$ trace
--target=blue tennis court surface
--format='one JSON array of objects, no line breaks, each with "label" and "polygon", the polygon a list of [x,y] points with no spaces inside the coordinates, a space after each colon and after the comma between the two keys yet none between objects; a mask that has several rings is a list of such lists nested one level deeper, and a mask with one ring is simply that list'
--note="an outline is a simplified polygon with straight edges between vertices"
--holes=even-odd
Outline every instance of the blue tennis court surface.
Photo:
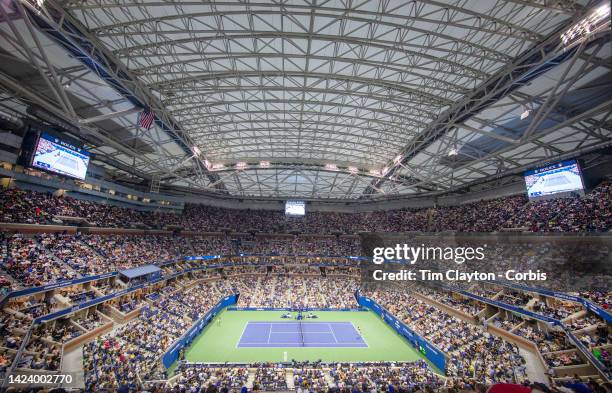
[{"label": "blue tennis court surface", "polygon": [[351,322],[264,322],[258,321],[256,322],[248,322],[237,346],[238,347],[262,348],[270,347],[368,347],[362,336],[355,328]]}]

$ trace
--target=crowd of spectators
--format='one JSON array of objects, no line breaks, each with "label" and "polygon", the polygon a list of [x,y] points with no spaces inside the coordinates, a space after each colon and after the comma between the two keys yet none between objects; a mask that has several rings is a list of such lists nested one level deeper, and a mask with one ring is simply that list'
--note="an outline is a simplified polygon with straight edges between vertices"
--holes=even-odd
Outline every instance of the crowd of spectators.
[{"label": "crowd of spectators", "polygon": [[189,237],[186,241],[190,243],[191,247],[190,253],[194,255],[234,255],[238,253],[236,249],[232,244],[231,239],[226,236],[195,236],[193,237]]},{"label": "crowd of spectators", "polygon": [[534,232],[575,232],[608,231],[612,226],[612,181],[604,181],[583,197],[576,196],[565,198],[559,198],[535,201],[522,205],[504,225],[506,227],[524,227]]},{"label": "crowd of spectators", "polygon": [[489,232],[507,228],[521,228],[536,232],[544,231],[565,232],[608,231],[612,226],[612,182],[605,180],[584,197],[561,198],[529,201],[524,194],[474,202],[456,206],[357,213],[311,212],[302,217],[285,216],[283,211],[225,209],[196,204],[187,204],[181,213],[137,210],[63,196],[56,197],[50,194],[27,190],[7,189],[0,192],[0,204],[3,208],[0,214],[0,222],[41,223],[61,223],[64,216],[84,218],[90,225],[108,227],[126,227],[145,226],[151,228],[174,226],[196,231],[207,230],[211,232],[229,230],[242,232],[285,233],[296,231],[315,234],[356,233],[361,231],[380,232],[396,232],[413,231],[434,232],[451,230],[469,232]]},{"label": "crowd of spectators", "polygon": [[246,385],[249,372],[246,367],[213,367],[205,365],[180,364],[177,370],[179,376],[174,380],[165,385],[163,391],[169,393],[198,392],[236,392],[241,391]]},{"label": "crowd of spectators", "polygon": [[424,361],[418,361],[413,363],[397,364],[384,364],[368,366],[363,366],[351,364],[338,364],[333,366],[330,371],[330,375],[336,387],[342,392],[389,392],[393,391],[402,392],[435,391],[446,385],[445,380],[431,370]]},{"label": "crowd of spectators", "polygon": [[514,345],[488,333],[482,326],[468,323],[416,298],[412,293],[402,288],[391,287],[384,290],[369,291],[365,294],[376,301],[403,322],[410,328],[441,350],[449,355],[447,366],[447,375],[453,378],[453,382],[459,386],[472,386],[476,383],[490,384],[517,380],[522,381],[525,377],[525,361],[519,353],[518,348]]},{"label": "crowd of spectators", "polygon": [[249,240],[241,240],[238,248],[241,253],[251,254],[282,255],[317,256],[352,256],[361,255],[362,252],[360,242],[358,237],[285,237],[264,237],[260,236]]},{"label": "crowd of spectators", "polygon": [[526,320],[512,332],[533,342],[537,345],[541,353],[545,354],[545,353],[561,351],[572,349],[573,346],[565,334],[561,331],[548,329],[546,330],[541,329],[535,321],[528,321]]},{"label": "crowd of spectators", "polygon": [[552,353],[544,354],[544,358],[549,367],[554,367],[552,368],[570,366],[584,364],[586,363],[578,354],[576,350],[571,350],[558,353]]},{"label": "crowd of spectators", "polygon": [[298,393],[307,392],[316,392],[325,391],[329,386],[329,385],[324,372],[321,368],[310,368],[302,367],[302,368],[293,368],[293,381],[294,387]]},{"label": "crowd of spectators", "polygon": [[36,224],[62,224],[62,217],[72,217],[84,219],[92,226],[127,228],[143,225],[154,228],[172,224],[179,224],[181,220],[180,214],[166,212],[144,211],[65,196],[58,196],[48,193],[13,188],[0,191],[0,205],[3,209],[0,213],[0,222],[14,222]]},{"label": "crowd of spectators", "polygon": [[253,390],[258,391],[258,390],[265,391],[283,391],[287,390],[287,386],[286,373],[285,369],[274,367],[274,365],[261,365],[256,368],[254,376],[253,386]]},{"label": "crowd of spectators", "polygon": [[5,243],[6,253],[3,257],[1,267],[6,272],[24,287],[38,286],[63,280],[68,280],[79,276],[72,268],[51,254],[46,248],[46,238],[38,235],[33,237],[27,237],[21,234],[16,234],[7,236],[0,233],[1,240]]},{"label": "crowd of spectators", "polygon": [[[348,277],[315,275],[310,277],[288,275],[291,270],[274,270],[255,276],[227,275],[225,279],[191,281],[179,280],[145,297],[130,299],[124,303],[142,307],[138,317],[115,331],[85,346],[84,351],[84,365],[87,387],[102,387],[112,390],[132,386],[136,380],[163,380],[169,377],[159,365],[159,356],[222,297],[240,291],[241,307],[298,307],[345,308],[356,307],[354,296],[358,281]],[[434,345],[449,355],[446,381],[417,364],[364,366],[336,365],[329,372],[329,379],[322,370],[296,371],[292,378],[297,388],[304,391],[355,390],[366,391],[392,389],[409,392],[427,386],[443,386],[449,390],[474,390],[478,384],[488,384],[525,379],[525,364],[516,346],[486,332],[482,325],[465,322],[414,296],[414,292],[472,315],[478,314],[483,308],[478,303],[444,290],[414,284],[409,291],[399,287],[383,291],[370,291],[365,293]],[[59,320],[39,328],[26,347],[26,354],[18,366],[32,369],[57,370],[61,345],[100,325],[104,321],[94,309],[86,316],[82,315],[70,320]],[[518,319],[508,322],[502,317],[493,320],[494,324],[535,342],[551,367],[580,364],[582,360],[561,331],[543,330],[535,323]],[[218,389],[239,390],[246,382],[247,373],[236,368],[186,370],[166,388],[175,391],[213,387]],[[286,390],[286,370],[256,366],[253,384],[261,390]],[[28,314],[20,318],[3,313],[3,328],[7,325],[3,348],[18,349],[24,334],[23,328],[31,318]],[[604,362],[609,362],[610,355],[603,346],[609,343],[607,329],[600,329],[595,333],[578,336]],[[571,320],[575,327],[588,328],[597,321],[588,314]],[[540,302],[548,308],[559,306],[562,311],[575,312],[570,304]],[[507,288],[487,286],[487,293],[499,294]],[[239,376],[236,384],[224,377],[237,372]],[[519,291],[510,290],[506,294],[514,298],[521,298]],[[116,306],[123,311],[123,301]]]},{"label": "crowd of spectators", "polygon": [[554,306],[549,305],[543,300],[539,300],[534,303],[532,307],[535,312],[542,315],[559,320],[562,320],[579,311],[582,310],[582,306],[578,304],[571,302],[567,302],[555,301]]},{"label": "crowd of spectators", "polygon": [[151,235],[82,235],[81,240],[103,257],[105,258],[106,263],[110,263],[117,270],[129,268],[145,264],[164,262],[177,259],[182,255],[187,255],[191,253],[185,241],[184,237],[175,236]]},{"label": "crowd of spectators", "polygon": [[[359,238],[304,238],[298,237],[274,238],[258,238],[257,247],[250,247],[249,242],[233,244],[232,240],[227,237],[194,237],[163,235],[105,235],[53,233],[47,233],[31,236],[19,234],[7,235],[0,232],[0,243],[3,255],[0,265],[0,273],[5,274],[4,279],[0,274],[0,286],[3,282],[7,291],[24,287],[35,286],[126,269],[146,264],[160,264],[167,274],[183,268],[177,264],[167,264],[168,262],[179,261],[186,255],[238,255],[243,252],[261,254],[303,255],[303,258],[336,255],[360,255]],[[257,258],[252,264],[269,264],[274,263],[265,259]],[[340,261],[326,259],[326,263],[340,264]],[[240,263],[250,263],[246,256]],[[212,264],[219,260],[211,260]]]},{"label": "crowd of spectators", "polygon": [[[61,216],[83,217],[96,226],[128,227],[140,223],[152,228],[172,224],[195,230],[203,228],[270,231],[298,230],[307,233],[351,233],[361,230],[490,231],[506,227],[525,227],[532,231],[605,231],[611,228],[612,186],[606,181],[585,197],[528,202],[520,196],[445,208],[352,214],[310,212],[305,218],[288,218],[279,212],[227,210],[188,204],[183,214],[144,212],[29,191],[7,190],[0,192],[1,222],[54,223]],[[87,386],[111,390],[133,385],[136,373],[143,379],[162,379],[167,376],[159,366],[159,356],[222,297],[239,291],[239,307],[355,308],[356,278],[337,274],[355,275],[351,267],[322,269],[312,266],[254,266],[251,270],[232,268],[204,273],[200,277],[227,278],[188,286],[182,280],[145,299],[130,297],[119,299],[114,306],[124,314],[140,308],[139,316],[116,331],[85,346],[84,353]],[[243,253],[317,256],[322,255],[360,255],[360,241],[351,237],[255,237],[233,238],[228,235],[207,236],[63,234],[29,236],[0,234],[2,256],[0,287],[11,288],[34,286],[146,264],[175,260],[181,256]],[[366,293],[434,345],[449,354],[448,379],[445,383],[420,364],[367,367],[337,364],[329,374],[338,389],[365,391],[389,389],[411,391],[428,386],[475,390],[478,383],[489,384],[525,378],[525,365],[517,347],[486,332],[481,326],[463,321],[399,289]],[[52,371],[58,370],[62,345],[105,322],[96,312],[42,326],[24,343],[25,332],[34,318],[54,311],[56,299],[18,300],[12,313],[0,313],[0,371],[5,370],[22,343],[26,349],[18,367]],[[532,294],[491,284],[471,288],[474,293],[558,319],[564,319],[582,343],[604,363],[610,365],[608,330],[593,313],[574,317],[583,307],[571,302],[549,302]],[[496,316],[491,323],[534,342],[551,368],[585,363],[563,332],[545,328],[534,322]],[[245,385],[248,372],[242,367],[186,369],[169,389],[179,391],[210,388],[237,390]],[[534,252],[519,244],[503,250],[493,247],[487,262],[501,270],[515,266],[532,267],[558,260],[559,249],[546,244]],[[445,291],[417,286],[413,291],[473,316],[482,312],[483,304]],[[306,391],[332,389],[321,369],[294,370],[295,387]],[[262,390],[286,389],[285,370],[256,366],[255,383]],[[72,306],[119,289],[110,285],[76,291],[58,291]],[[607,288],[596,287],[578,294],[607,309],[612,297]],[[164,272],[176,271],[177,266],[169,265]]]},{"label": "crowd of spectators", "polygon": [[429,298],[452,307],[470,315],[475,315],[481,312],[485,308],[485,304],[461,296],[448,291],[441,290],[430,287],[422,286],[415,286],[414,290],[423,295]]},{"label": "crowd of spectators", "polygon": [[599,289],[593,288],[590,290],[581,291],[578,295],[595,303],[602,307],[603,309],[608,310],[611,308],[612,302],[612,291],[609,291],[609,288],[603,288]]},{"label": "crowd of spectators", "polygon": [[[610,299],[609,283],[612,278],[609,245],[604,241],[587,237],[565,239],[549,240],[545,237],[527,237],[514,241],[494,241],[486,245],[485,256],[482,260],[473,259],[466,263],[452,265],[453,269],[467,273],[476,271],[493,273],[503,278],[508,271],[521,272],[546,273],[546,278],[535,281],[532,276],[521,279],[515,275],[513,281],[501,280],[508,284],[521,284],[525,286],[550,289],[554,291],[580,295],[604,307]],[[495,300],[500,300],[527,309],[527,303],[536,295],[512,290],[507,285],[493,284],[481,281],[475,284],[457,280],[452,282],[447,280],[446,284]],[[447,247],[453,239],[445,236],[441,236],[424,243],[426,247]],[[448,261],[434,261],[429,262],[428,269],[446,271],[451,266]],[[469,247],[483,247],[483,240],[459,240],[454,246]]]},{"label": "crowd of spectators", "polygon": [[357,303],[353,294],[359,285],[355,279],[347,277],[336,277],[328,279],[323,277],[298,277],[279,275],[272,275],[255,278],[242,278],[233,284],[247,291],[241,291],[237,306],[244,307],[293,308],[357,308]]},{"label": "crowd of spectators", "polygon": [[78,317],[74,320],[76,324],[88,331],[91,331],[109,322],[109,321],[102,318],[99,313],[94,310],[90,311],[87,316]]},{"label": "crowd of spectators", "polygon": [[[142,380],[166,379],[165,372],[160,369],[158,360],[168,347],[190,328],[195,321],[210,309],[223,297],[231,293],[231,287],[224,281],[200,282],[193,286],[180,281],[165,288],[161,296],[148,297],[150,303],[142,308],[139,317],[122,326],[111,335],[105,336],[87,347],[85,354],[87,359],[86,378],[88,386],[97,383],[112,383],[107,375],[111,371],[118,375],[117,380],[134,381],[128,377],[121,380],[120,376],[125,375],[124,366],[128,373],[137,373]],[[132,364],[128,368],[126,361]]]}]

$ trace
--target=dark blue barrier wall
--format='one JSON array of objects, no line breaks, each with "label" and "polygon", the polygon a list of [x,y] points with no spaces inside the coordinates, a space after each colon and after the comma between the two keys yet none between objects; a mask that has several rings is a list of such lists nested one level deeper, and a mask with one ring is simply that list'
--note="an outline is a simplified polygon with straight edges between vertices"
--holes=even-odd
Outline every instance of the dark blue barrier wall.
[{"label": "dark blue barrier wall", "polygon": [[165,353],[162,358],[162,362],[164,367],[168,368],[178,359],[181,349],[189,345],[193,340],[208,324],[213,317],[225,308],[231,305],[235,305],[239,295],[235,294],[224,298],[220,301],[204,316],[194,323],[191,328],[178,339]]},{"label": "dark blue barrier wall", "polygon": [[[228,310],[233,311],[297,311],[297,309],[289,308],[273,308],[241,307],[229,307]],[[301,308],[300,311],[335,311],[346,312],[351,311],[349,312],[360,311],[367,311],[362,308],[341,308],[343,309],[337,308]]]},{"label": "dark blue barrier wall", "polygon": [[531,287],[525,285],[497,282],[496,283],[507,287],[540,294],[546,296],[572,301],[582,304],[586,309],[594,313],[603,319],[608,323],[612,323],[612,315],[599,306],[586,299],[564,293],[541,288]]},{"label": "dark blue barrier wall", "polygon": [[446,371],[446,355],[426,340],[406,326],[403,322],[397,319],[385,309],[373,300],[356,293],[357,300],[360,305],[369,309],[376,313],[378,315],[399,334],[404,337],[432,363],[440,370],[445,373]]},{"label": "dark blue barrier wall", "polygon": [[11,292],[7,294],[7,298],[19,297],[21,296],[30,295],[35,293],[44,292],[54,289],[98,280],[115,276],[119,273],[115,272],[109,272],[111,273],[100,274],[102,275],[89,276],[71,280],[67,280],[61,281],[51,284],[36,287],[32,287],[24,289]]},{"label": "dark blue barrier wall", "polygon": [[47,322],[69,314],[107,301],[116,298],[120,297],[145,287],[153,284],[162,280],[162,278],[157,278],[159,279],[133,286],[129,288],[87,301],[71,307],[49,314],[39,317],[33,320],[33,324],[38,324]]},{"label": "dark blue barrier wall", "polygon": [[[559,320],[552,318],[512,305],[482,297],[463,290],[459,290],[440,284],[435,284],[437,286],[453,292],[461,294],[465,296],[512,312],[521,315],[545,322],[551,325],[561,327],[573,343],[590,361],[601,373],[609,378],[611,374],[606,368],[592,353],[589,349],[585,347],[563,323]],[[578,299],[585,300],[571,295],[562,294],[564,299],[568,300],[579,301]],[[549,292],[551,296],[560,297],[551,294],[554,292],[541,289],[530,291],[545,294],[544,292]],[[530,287],[525,287],[518,285],[511,285],[512,287],[525,290]],[[608,313],[601,309],[603,313],[608,314]],[[510,286],[506,284],[501,285]],[[598,313],[598,315],[603,316]]]},{"label": "dark blue barrier wall", "polygon": [[519,314],[535,319],[548,323],[552,325],[560,326],[561,322],[556,319],[542,315],[526,309],[502,302],[494,300],[477,295],[471,293],[463,290],[459,290],[445,285],[439,284],[434,285],[455,293],[457,293],[469,298],[488,304]]}]

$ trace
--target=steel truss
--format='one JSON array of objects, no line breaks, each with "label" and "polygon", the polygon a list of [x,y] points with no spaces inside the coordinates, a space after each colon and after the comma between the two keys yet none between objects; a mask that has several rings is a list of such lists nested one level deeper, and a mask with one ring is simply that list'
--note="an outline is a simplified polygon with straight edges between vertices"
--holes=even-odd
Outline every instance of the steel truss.
[{"label": "steel truss", "polygon": [[[118,125],[154,147],[155,154],[143,155],[107,135],[104,146],[94,146],[100,155],[171,185],[228,192],[239,196],[264,196],[350,199],[451,192],[516,173],[520,168],[564,156],[573,151],[590,151],[604,146],[610,137],[608,98],[585,112],[559,114],[559,106],[571,92],[610,69],[609,34],[596,35],[568,49],[560,44],[560,34],[598,4],[590,1],[532,2],[498,0],[493,2],[451,1],[366,0],[361,2],[193,1],[138,2],[123,0],[20,2],[16,3],[33,36],[38,28],[87,65],[69,74],[75,81],[90,78],[109,84],[132,106],[152,108],[158,117],[154,133],[138,132],[128,118],[116,118]],[[68,121],[80,121],[55,72],[60,70],[39,49],[37,57],[28,53],[23,37],[13,30],[12,45],[37,64],[53,94],[45,99]],[[498,132],[528,107],[535,109],[523,134]],[[562,70],[546,88],[530,88],[556,69]],[[88,132],[103,134],[94,124],[87,124]],[[453,149],[460,152],[455,160],[448,153]],[[488,138],[491,142],[478,145],[478,138]],[[259,166],[260,161],[272,163],[267,168]],[[194,145],[202,154],[194,156]]]}]

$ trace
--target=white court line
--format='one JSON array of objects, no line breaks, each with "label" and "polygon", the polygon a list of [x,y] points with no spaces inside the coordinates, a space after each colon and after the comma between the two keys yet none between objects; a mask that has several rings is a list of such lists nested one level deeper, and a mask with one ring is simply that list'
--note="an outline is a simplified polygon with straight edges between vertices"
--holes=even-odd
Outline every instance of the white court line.
[{"label": "white court line", "polygon": [[332,328],[330,323],[327,323],[328,327],[330,330],[332,334],[336,344],[340,343],[339,342],[337,339],[337,338],[334,331],[333,332],[333,328]]},{"label": "white court line", "polygon": [[358,329],[356,329],[352,322],[347,322],[350,323],[354,330],[358,333],[362,340],[366,345],[369,349],[369,345],[365,339],[365,337],[360,333]]},{"label": "white court line", "polygon": [[[303,332],[306,334],[333,334],[333,332]],[[275,331],[272,333],[299,333],[299,331]]]},{"label": "white court line", "polygon": [[236,344],[235,348],[239,348],[239,345],[243,338],[245,332],[247,328],[250,323],[251,322],[248,322],[244,325],[243,329],[242,333],[241,333],[239,341]]},{"label": "white court line", "polygon": [[[357,348],[363,348],[363,346],[357,346],[353,343],[334,343],[326,342],[324,343],[307,343],[308,345],[333,345],[338,344],[341,346],[345,346]],[[285,345],[290,344],[299,345],[294,341],[290,341],[292,342],[277,342],[269,343],[269,345]],[[259,345],[263,345],[260,347],[264,348],[265,343],[247,343],[242,345],[244,346]],[[330,348],[335,348],[337,347],[332,347],[330,346]]]},{"label": "white court line", "polygon": [[[300,322],[294,321],[250,321],[247,323],[252,324],[286,324],[291,325],[299,323]],[[326,324],[326,322],[322,321],[306,321],[302,320],[303,325],[304,324]],[[352,322],[330,322],[332,323],[343,324],[348,324]]]},{"label": "white court line", "polygon": [[294,324],[298,322],[284,321],[250,321],[247,323],[255,325],[256,324]]},{"label": "white court line", "polygon": [[267,345],[268,344],[270,344],[270,339],[272,331],[272,327],[270,324],[268,331]]}]

